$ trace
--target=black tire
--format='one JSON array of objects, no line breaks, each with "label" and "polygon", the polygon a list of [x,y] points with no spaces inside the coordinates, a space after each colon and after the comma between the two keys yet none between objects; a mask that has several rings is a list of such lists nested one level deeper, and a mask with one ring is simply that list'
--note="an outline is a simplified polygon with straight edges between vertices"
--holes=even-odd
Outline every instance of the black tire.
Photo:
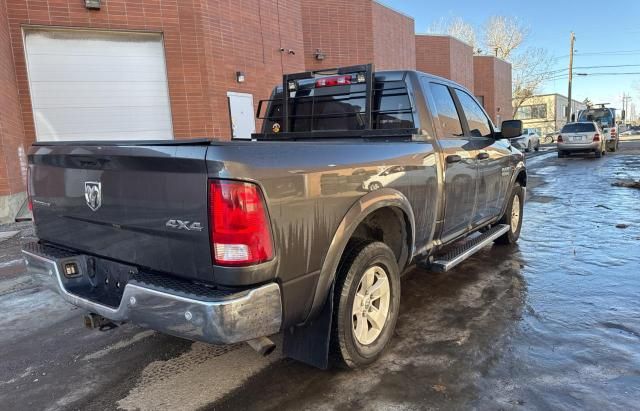
[{"label": "black tire", "polygon": [[539,152],[540,147],[540,143],[538,142],[535,147],[534,150],[537,152]]},{"label": "black tire", "polygon": [[[372,242],[356,241],[349,244],[339,267],[335,286],[332,330],[330,346],[332,363],[336,366],[343,368],[359,368],[367,366],[379,358],[393,335],[399,312],[400,296],[400,275],[395,255],[388,246],[380,242]],[[368,269],[378,266],[382,268],[386,273],[390,290],[389,307],[384,324],[381,328],[380,334],[368,345],[361,344],[357,339],[353,328],[354,322],[353,304],[361,280]],[[367,327],[372,323],[366,323]]]},{"label": "black tire", "polygon": [[525,147],[525,152],[531,152],[532,148],[532,146],[531,141],[529,141],[526,148]]},{"label": "black tire", "polygon": [[595,151],[595,158],[601,158],[602,156],[602,150],[600,148]]},{"label": "black tire", "polygon": [[563,151],[558,151],[558,158],[565,158],[567,156],[565,152]]},{"label": "black tire", "polygon": [[[505,213],[500,220],[498,224],[505,224],[510,226],[509,230],[504,234],[496,239],[495,242],[499,244],[515,244],[518,240],[521,230],[523,218],[524,192],[520,184],[516,182],[513,188]],[[511,221],[514,204],[514,198],[518,196],[519,212],[519,219],[515,230],[512,226]]]}]

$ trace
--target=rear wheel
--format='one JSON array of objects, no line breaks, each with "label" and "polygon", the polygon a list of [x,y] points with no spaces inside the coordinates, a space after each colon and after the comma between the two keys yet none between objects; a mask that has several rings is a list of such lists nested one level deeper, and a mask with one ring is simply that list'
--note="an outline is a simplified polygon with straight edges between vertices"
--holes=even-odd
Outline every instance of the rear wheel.
[{"label": "rear wheel", "polygon": [[516,182],[513,188],[506,211],[499,223],[509,225],[509,231],[496,239],[495,242],[499,244],[513,244],[517,242],[520,234],[522,223],[524,199],[524,191],[519,183]]},{"label": "rear wheel", "polygon": [[371,364],[380,356],[392,337],[398,316],[400,297],[400,281],[399,270],[394,253],[388,246],[380,242],[357,242],[349,247],[338,271],[335,289],[331,344],[331,354],[335,365],[345,368],[358,368]]},{"label": "rear wheel", "polygon": [[535,147],[534,149],[537,153],[539,151],[540,147],[540,143],[538,142]]},{"label": "rear wheel", "polygon": [[597,158],[601,158],[602,156],[602,152],[601,148],[597,148],[599,149],[596,149],[595,153],[595,157]]},{"label": "rear wheel", "polygon": [[532,148],[532,144],[530,139],[525,150],[525,152],[531,152]]}]

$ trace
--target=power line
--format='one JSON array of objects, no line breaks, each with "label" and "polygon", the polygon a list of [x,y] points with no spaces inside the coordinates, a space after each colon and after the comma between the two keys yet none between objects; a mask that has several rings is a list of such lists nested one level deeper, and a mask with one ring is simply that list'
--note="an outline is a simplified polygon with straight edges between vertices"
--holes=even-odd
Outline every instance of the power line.
[{"label": "power line", "polygon": [[[575,51],[575,55],[579,57],[580,56],[586,56],[609,55],[629,55],[640,54],[640,49],[636,49],[632,50],[628,50],[596,51],[589,51],[583,52]],[[553,58],[557,60],[570,57],[570,55],[564,55]]]},{"label": "power line", "polygon": [[[640,75],[640,72],[603,72],[599,73],[574,73],[574,76],[583,77],[606,76],[629,75]],[[560,75],[548,78],[546,81],[558,80],[567,78],[570,76],[567,74]]]}]

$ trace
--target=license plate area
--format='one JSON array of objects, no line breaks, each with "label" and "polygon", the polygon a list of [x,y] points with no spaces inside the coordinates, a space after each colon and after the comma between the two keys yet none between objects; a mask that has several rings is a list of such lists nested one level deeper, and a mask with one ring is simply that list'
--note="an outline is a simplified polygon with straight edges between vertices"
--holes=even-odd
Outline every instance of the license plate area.
[{"label": "license plate area", "polygon": [[573,142],[581,142],[585,141],[585,135],[575,135],[577,136],[573,136],[572,139]]},{"label": "license plate area", "polygon": [[105,305],[116,308],[120,305],[124,289],[128,282],[137,272],[136,267],[96,257],[86,256],[78,256],[75,260],[79,267],[80,273],[77,278],[69,279],[65,281],[65,289],[69,292],[80,297]]}]

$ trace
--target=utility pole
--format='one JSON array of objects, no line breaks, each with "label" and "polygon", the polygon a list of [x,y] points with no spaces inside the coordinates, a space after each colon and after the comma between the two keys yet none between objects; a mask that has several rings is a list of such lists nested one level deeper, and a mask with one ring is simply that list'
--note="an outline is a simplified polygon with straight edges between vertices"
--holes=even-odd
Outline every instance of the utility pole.
[{"label": "utility pole", "polygon": [[567,123],[571,121],[572,101],[572,89],[573,67],[574,46],[575,40],[575,36],[574,32],[571,32],[570,44],[569,67],[568,91],[568,109],[566,115],[566,121]]}]

